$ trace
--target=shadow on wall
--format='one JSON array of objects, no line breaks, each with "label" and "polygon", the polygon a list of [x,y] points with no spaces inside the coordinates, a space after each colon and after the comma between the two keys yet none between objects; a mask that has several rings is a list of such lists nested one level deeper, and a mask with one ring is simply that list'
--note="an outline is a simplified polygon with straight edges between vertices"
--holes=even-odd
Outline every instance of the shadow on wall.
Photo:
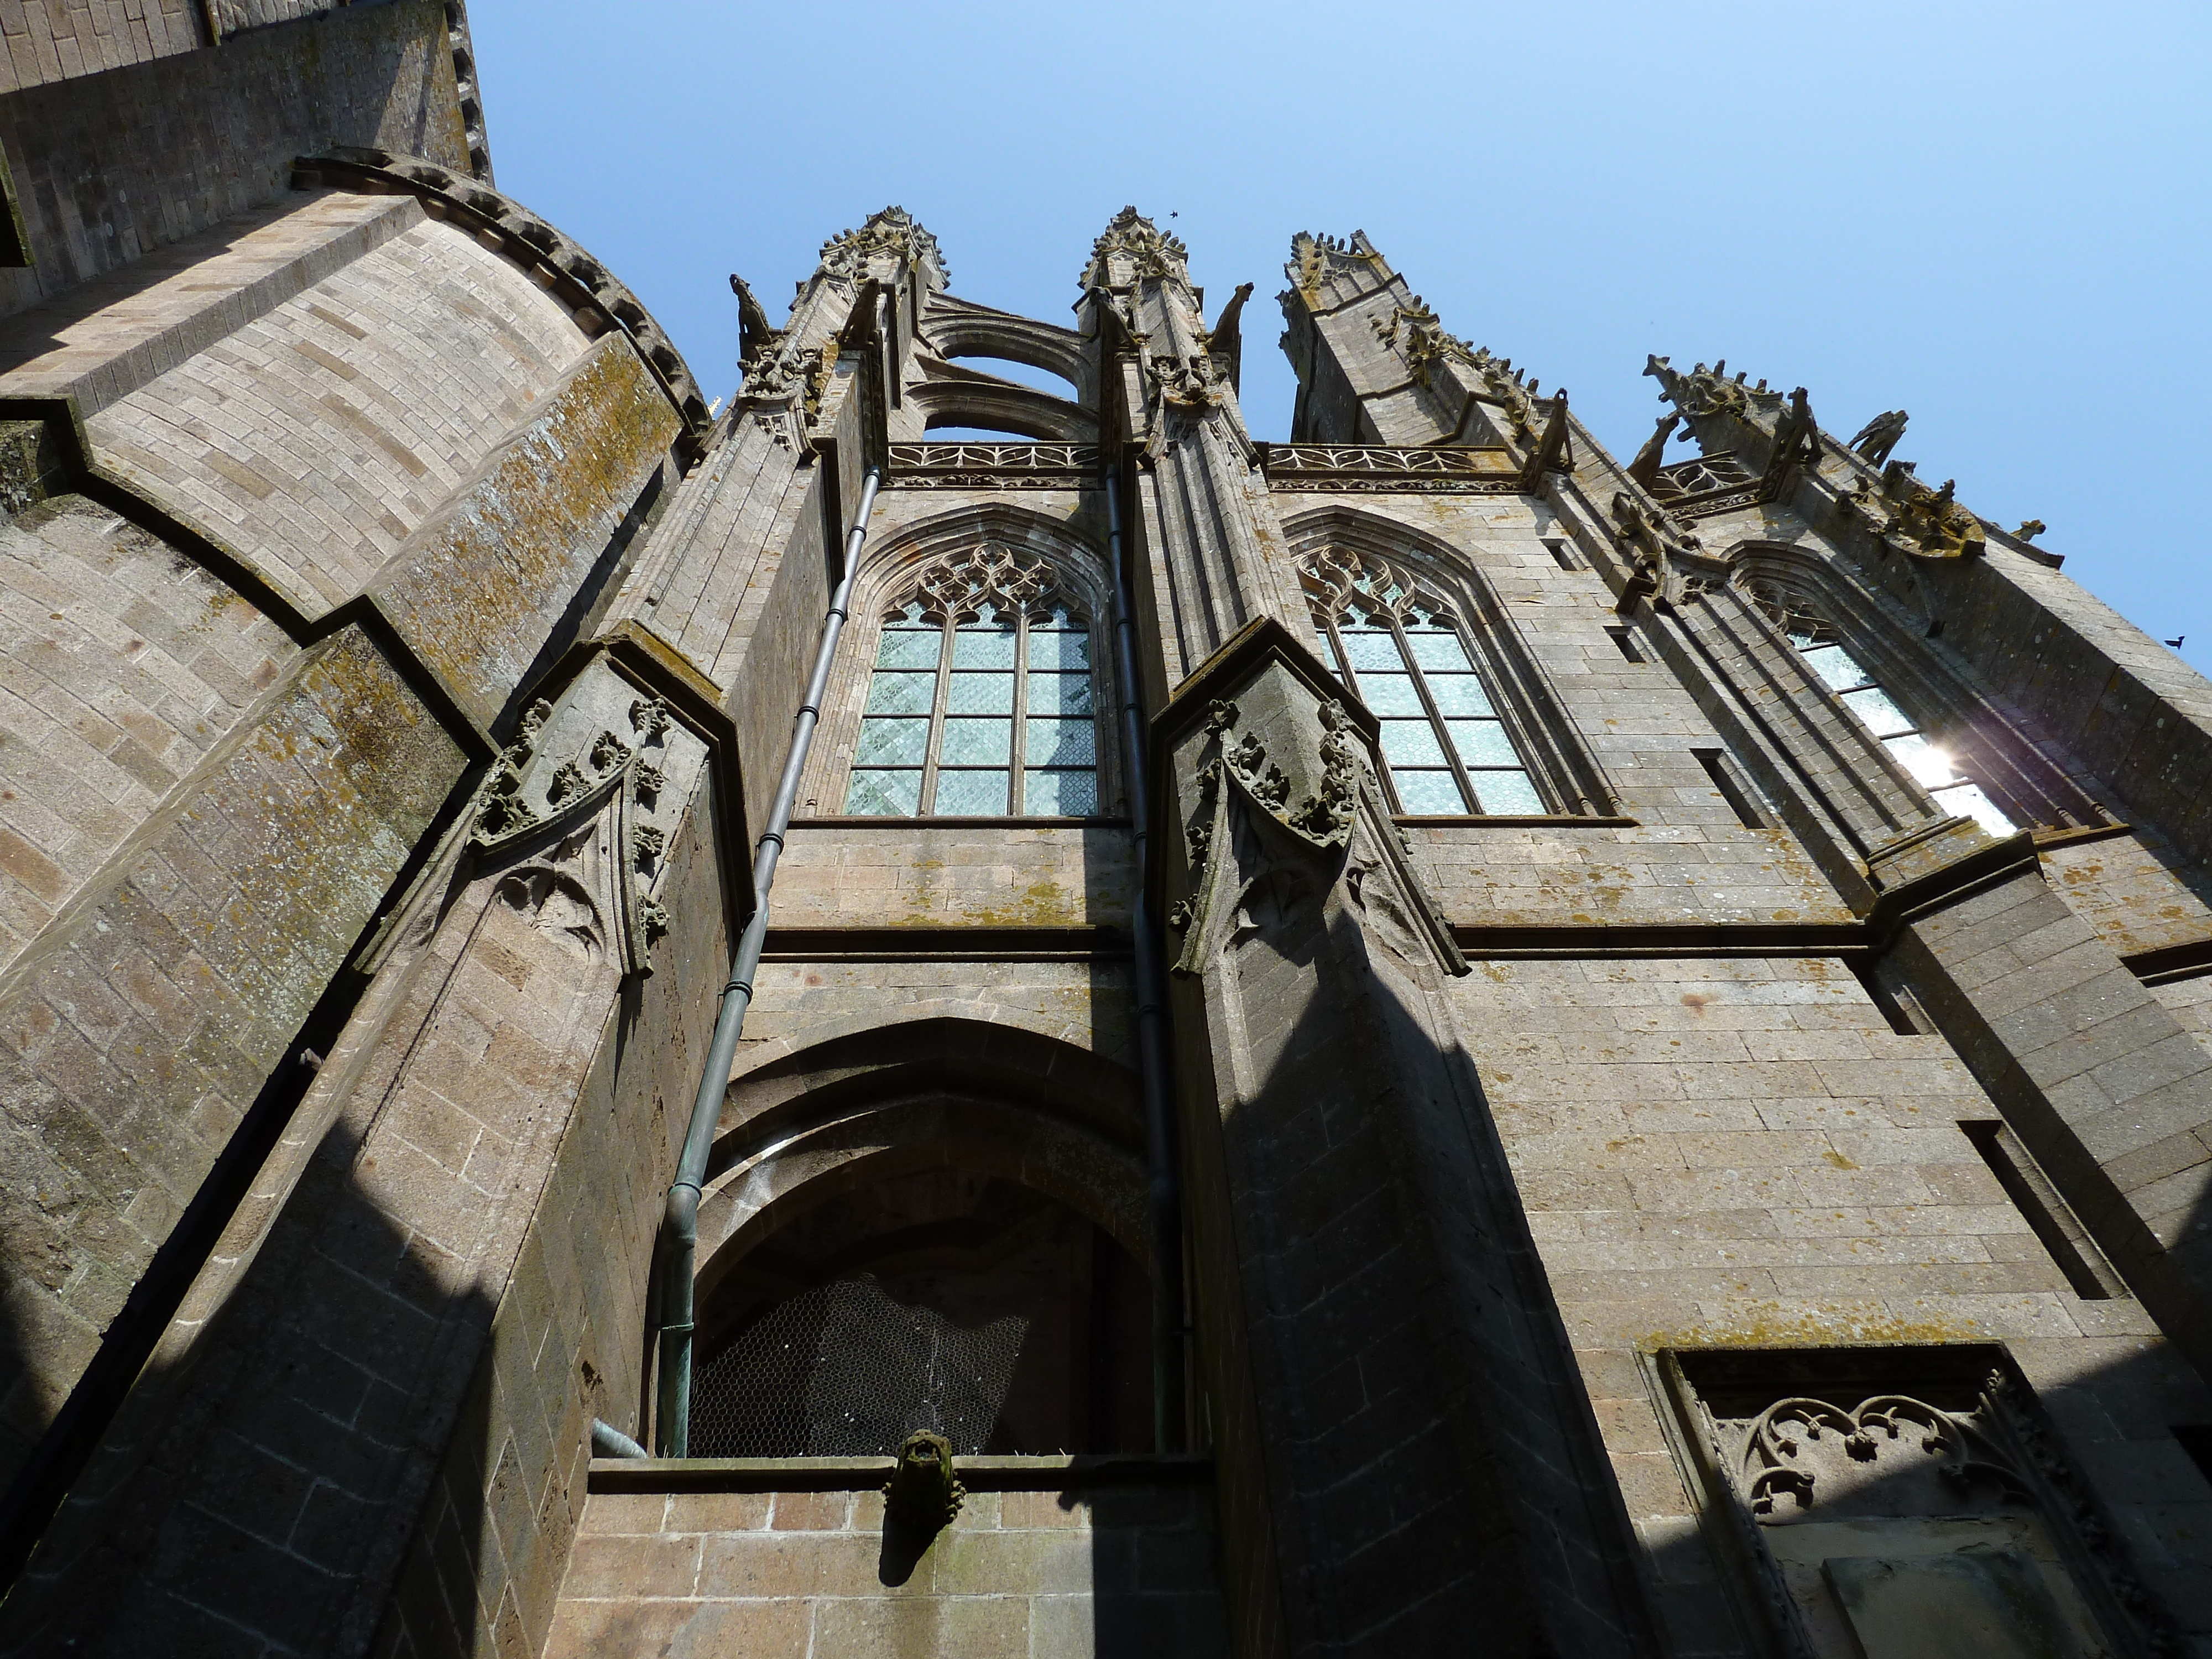
[{"label": "shadow on wall", "polygon": [[[665,1123],[631,1121],[610,1097],[640,1015],[640,1001],[552,873],[521,869],[471,878],[403,945],[413,960],[388,964],[319,1074],[0,1615],[0,1650],[230,1653],[363,1653],[377,1643],[398,1572],[428,1518],[439,1522],[435,1578],[412,1609],[451,1638],[535,1646],[543,1635],[580,1504],[591,1418],[633,1384],[629,1361],[658,1184],[641,1224],[634,1168],[666,1154]],[[623,1097],[639,1114],[659,1097],[649,1085]],[[599,1330],[619,1331],[620,1355],[599,1348]]]},{"label": "shadow on wall", "polygon": [[[172,1325],[0,1612],[0,1653],[112,1651],[212,1655],[362,1651],[374,1632],[398,1545],[410,1528],[432,1462],[455,1425],[422,1413],[412,1374],[468,1365],[481,1351],[495,1309],[481,1292],[453,1284],[453,1266],[417,1247],[351,1179],[359,1143],[337,1128],[326,1134],[278,1224],[221,1310],[203,1325]],[[273,1370],[256,1379],[246,1369],[274,1358]]]},{"label": "shadow on wall", "polygon": [[[1228,979],[1254,1036],[1259,1086],[1222,1118],[1221,1151],[1234,1183],[1248,1306],[1258,1389],[1271,1408],[1261,1431],[1239,1431],[1234,1400],[1221,1400],[1224,1522],[1234,1528],[1261,1466],[1274,1516],[1304,1510],[1310,1535],[1277,1540],[1294,1613],[1301,1576],[1320,1587],[1300,1613],[1310,1628],[1411,1632],[1424,1614],[1417,1595],[1392,1595],[1378,1562],[1428,1562],[1427,1585],[1487,1598],[1500,1651],[1547,1651],[1536,1623],[1583,1620],[1595,1652],[1605,1585],[1662,1619],[1673,1652],[1790,1652],[1778,1606],[1759,1612],[1773,1580],[1720,1564],[1716,1551],[1756,1562],[1785,1533],[1809,1560],[1784,1565],[1794,1589],[1852,1597],[1871,1632],[1900,1605],[1970,1607],[2067,1552],[2090,1619],[2126,1621],[2130,1605],[2165,1602],[2185,1633],[2212,1635],[2212,1480],[2173,1430],[2212,1423],[2212,1394],[2130,1303],[2081,1304],[2080,1328],[1905,1351],[1923,1370],[1967,1358],[1971,1384],[2008,1362],[2027,1387],[2005,1454],[1979,1460],[2018,1469],[2017,1486],[1954,1468],[1949,1509],[1927,1504],[1928,1462],[1950,1462],[1966,1434],[1893,1412],[1914,1460],[1894,1481],[1880,1455],[1870,1482],[1854,1455],[1813,1484],[1849,1487],[1845,1529],[1899,1522],[1899,1529],[1853,1539],[1734,1517],[1736,1498],[1714,1502],[1708,1540],[1680,1495],[1677,1462],[1710,1455],[1703,1427],[1668,1448],[1615,1447],[1611,1458],[1627,1509],[1615,1506],[1595,1418],[1629,1431],[1656,1398],[1632,1378],[1606,1393],[1598,1378],[1637,1365],[1630,1352],[1585,1353],[1583,1375],[1567,1364],[1566,1333],[1472,1064],[1425,1003],[1417,951],[1394,933],[1371,875],[1360,938],[1278,865],[1244,872],[1235,930],[1206,972]],[[1954,1419],[1979,1409],[1957,1377],[1855,1383],[1846,1370],[1831,1387],[1839,1417],[1876,1396],[1923,1385]],[[2021,1556],[1978,1580],[1943,1528],[1949,1513],[1997,1518],[1953,1529],[1978,1553]],[[1756,1405],[1817,1394],[1805,1354],[1765,1357],[1807,1374]],[[1350,1363],[1364,1386],[1347,1403],[1321,1383]],[[1395,1513],[1425,1547],[1378,1543]],[[1833,1639],[1820,1654],[1859,1651],[1817,1597]],[[1738,1398],[1715,1410],[1727,1425],[1758,1416]],[[1518,1630],[1512,1602],[1526,1585],[1538,1606]],[[1942,1555],[1927,1570],[1853,1565]],[[1651,1553],[1629,1550],[1620,1522],[1632,1517]],[[2044,1591],[2021,1579],[2066,1616],[2064,1579]],[[1329,1498],[1352,1490],[1373,1498],[1355,1512]],[[1488,1297],[1459,1299],[1471,1267]],[[1991,1322],[2039,1314],[1992,1306]],[[2118,1650],[2141,1644],[2121,1624]]]},{"label": "shadow on wall", "polygon": [[[1676,1652],[1853,1659],[1863,1653],[1922,1651],[1929,1628],[1979,1632],[1989,1652],[2066,1656],[2195,1650],[2212,1627],[2212,1447],[2191,1455],[2172,1430],[2203,1424],[2211,1395],[2180,1355],[2166,1346],[2118,1339],[2095,1346],[2123,1352],[2027,1390],[2021,1374],[2066,1342],[1687,1352],[1670,1389],[1663,1355],[1650,1367],[1679,1463],[1646,1455],[1622,1482],[1652,1550],[1647,1592]],[[1684,1463],[1683,1483],[1693,1494],[1686,1514],[1672,1475]]]}]

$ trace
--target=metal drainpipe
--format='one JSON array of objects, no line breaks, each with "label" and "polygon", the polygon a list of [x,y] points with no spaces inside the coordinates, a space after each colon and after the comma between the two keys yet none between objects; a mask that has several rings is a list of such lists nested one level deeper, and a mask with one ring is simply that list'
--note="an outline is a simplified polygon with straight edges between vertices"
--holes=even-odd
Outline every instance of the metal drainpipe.
[{"label": "metal drainpipe", "polygon": [[1182,1260],[1179,1192],[1171,1105],[1172,1082],[1161,937],[1152,911],[1150,828],[1146,724],[1141,707],[1133,592],[1125,562],[1116,471],[1110,464],[1102,471],[1109,525],[1109,561],[1115,588],[1116,652],[1136,878],[1133,924],[1139,1079],[1147,1139],[1153,1267],[1152,1338],[1155,1450],[1164,1453],[1182,1449]]},{"label": "metal drainpipe", "polygon": [[697,1215],[707,1165],[764,942],[769,895],[849,603],[857,564],[881,478],[878,466],[866,470],[857,518],[847,538],[842,576],[831,597],[809,687],[795,719],[793,741],[766,827],[759,839],[753,869],[754,905],[732,961],[676,1175],[668,1193],[663,1231],[663,1285],[657,1430],[660,1456],[688,1456]]}]

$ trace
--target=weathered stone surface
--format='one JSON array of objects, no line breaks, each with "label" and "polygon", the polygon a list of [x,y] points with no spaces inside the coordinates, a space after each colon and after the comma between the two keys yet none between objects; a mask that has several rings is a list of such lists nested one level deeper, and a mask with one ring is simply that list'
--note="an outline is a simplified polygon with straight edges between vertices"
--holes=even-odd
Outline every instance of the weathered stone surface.
[{"label": "weathered stone surface", "polygon": [[[1524,373],[1451,334],[1365,238],[1297,240],[1283,304],[1301,387],[1292,447],[1252,445],[1237,404],[1244,293],[1206,312],[1180,242],[1127,209],[1093,246],[1071,329],[955,299],[929,234],[894,208],[833,239],[782,319],[738,284],[744,363],[729,414],[709,427],[672,350],[573,243],[488,191],[464,37],[431,6],[218,0],[202,52],[156,7],[88,58],[113,9],[73,0],[0,23],[19,76],[0,122],[40,262],[2,295],[0,443],[0,1187],[6,1450],[52,1519],[0,1613],[0,1649],[341,1654],[685,1652],[1309,1655],[1489,1647],[1510,1655],[1794,1651],[1760,1528],[1711,1443],[1755,1381],[1866,1415],[1850,1378],[1996,1367],[2028,1401],[2030,1504],[2105,1617],[2187,1653],[2212,1641],[2212,1417],[2203,1317],[2212,1260],[2212,908],[2203,760],[2212,691],[1995,526],[1820,433],[1805,396],[1652,363],[1703,455],[1620,465]],[[818,1455],[593,1468],[591,1444],[658,1443],[656,1246],[678,1145],[704,1092],[693,1348],[731,1443],[781,1449],[924,1428],[1032,1449],[1206,1445],[1211,1468],[959,1458],[968,1491],[950,1527],[902,1555],[867,1478]],[[700,1076],[750,878],[869,465],[887,461],[728,1075]],[[847,816],[857,746],[881,769],[1011,770],[1021,767],[1096,767],[1101,810],[1086,821]],[[1030,618],[932,672],[886,624],[912,599],[965,622],[983,592]],[[1058,608],[1089,627],[1090,673],[1016,660]],[[336,141],[408,152],[319,172],[347,191],[285,192],[290,158]],[[1006,424],[1037,445],[930,443],[949,420]],[[969,366],[995,355],[1062,376],[1068,398]],[[1850,690],[1808,638],[1841,643],[1881,694]],[[1170,1112],[1146,1111],[1170,1000]],[[1840,1600],[1805,1627],[1823,1659],[1851,1613]]]},{"label": "weathered stone surface", "polygon": [[0,986],[0,1036],[11,1161],[8,1309],[21,1337],[3,1410],[14,1460],[45,1427],[131,1289],[373,914],[461,770],[463,756],[362,633],[347,629],[299,657],[252,723],[212,752],[108,856],[97,879]]},{"label": "weathered stone surface", "polygon": [[1228,1652],[1221,1606],[1210,1570],[1214,1545],[1211,1492],[1203,1480],[1130,1480],[1096,1487],[1052,1460],[1002,1460],[989,1472],[995,1489],[970,1493],[953,1522],[910,1563],[911,1546],[885,1530],[880,1490],[680,1492],[595,1491],[586,1506],[552,1632],[547,1659],[665,1644],[673,1651],[733,1650],[771,1659],[830,1651],[857,1656],[954,1653],[1049,1659],[1145,1654],[1194,1659]]},{"label": "weathered stone surface", "polygon": [[61,7],[25,8],[0,21],[0,35],[22,89],[0,98],[0,126],[28,228],[33,265],[0,271],[0,315],[17,312],[283,194],[295,157],[331,142],[386,147],[466,170],[471,144],[460,107],[445,7],[433,0],[407,1],[248,32],[211,52],[195,37],[179,42],[173,20],[165,28],[167,54],[108,67],[88,63],[57,40],[41,50],[30,13],[50,30]]},{"label": "weathered stone surface", "polygon": [[309,618],[351,599],[465,484],[586,353],[589,343],[574,321],[512,263],[451,226],[424,220],[91,417],[87,424],[96,457],[122,480],[239,556]]}]

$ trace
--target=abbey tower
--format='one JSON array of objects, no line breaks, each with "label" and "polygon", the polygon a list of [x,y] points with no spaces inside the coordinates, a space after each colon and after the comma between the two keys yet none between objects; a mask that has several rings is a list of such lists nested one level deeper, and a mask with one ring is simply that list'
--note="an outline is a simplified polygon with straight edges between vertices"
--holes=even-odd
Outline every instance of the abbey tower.
[{"label": "abbey tower", "polygon": [[679,1656],[2212,1654],[2212,687],[2069,580],[2033,525],[2006,531],[1896,452],[1902,417],[1832,433],[1807,392],[1654,357],[1660,428],[1621,462],[1537,378],[1451,332],[1363,235],[1293,237],[1279,303],[1299,386],[1290,442],[1255,442],[1237,398],[1253,295],[1194,288],[1182,246],[1132,207],[1068,256],[1070,313],[1036,321],[959,298],[935,239],[896,207],[832,238],[787,311],[735,278],[744,362],[705,389],[619,276],[495,182],[459,0],[0,0],[8,242],[0,257],[0,1652]]}]

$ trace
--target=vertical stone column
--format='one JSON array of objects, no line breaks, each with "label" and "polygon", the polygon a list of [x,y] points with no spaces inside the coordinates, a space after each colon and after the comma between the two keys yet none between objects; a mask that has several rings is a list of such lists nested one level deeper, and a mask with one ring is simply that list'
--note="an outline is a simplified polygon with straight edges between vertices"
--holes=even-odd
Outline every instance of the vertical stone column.
[{"label": "vertical stone column", "polygon": [[1440,1653],[1478,1638],[1496,1653],[1626,1654],[1647,1650],[1646,1618],[1632,1582],[1626,1522],[1479,1085],[1440,996],[1443,977],[1467,970],[1389,819],[1373,774],[1371,716],[1336,702],[1327,672],[1285,629],[1266,619],[1246,628],[1183,687],[1155,721],[1188,854],[1175,880],[1181,1085],[1200,1351],[1219,1464],[1226,1571],[1242,1653]]},{"label": "vertical stone column", "polygon": [[1893,951],[1919,998],[2164,1332],[2209,1376],[2212,1376],[2212,1057],[2048,883],[2029,851],[2008,870],[1905,922]]},{"label": "vertical stone column", "polygon": [[1137,457],[1134,538],[1149,566],[1168,686],[1172,686],[1246,623],[1263,616],[1300,628],[1304,608],[1293,567],[1236,399],[1231,350],[1206,330],[1181,243],[1127,207],[1099,237],[1081,281],[1111,319],[1099,318],[1108,340],[1106,423],[1118,401],[1121,447]]}]

